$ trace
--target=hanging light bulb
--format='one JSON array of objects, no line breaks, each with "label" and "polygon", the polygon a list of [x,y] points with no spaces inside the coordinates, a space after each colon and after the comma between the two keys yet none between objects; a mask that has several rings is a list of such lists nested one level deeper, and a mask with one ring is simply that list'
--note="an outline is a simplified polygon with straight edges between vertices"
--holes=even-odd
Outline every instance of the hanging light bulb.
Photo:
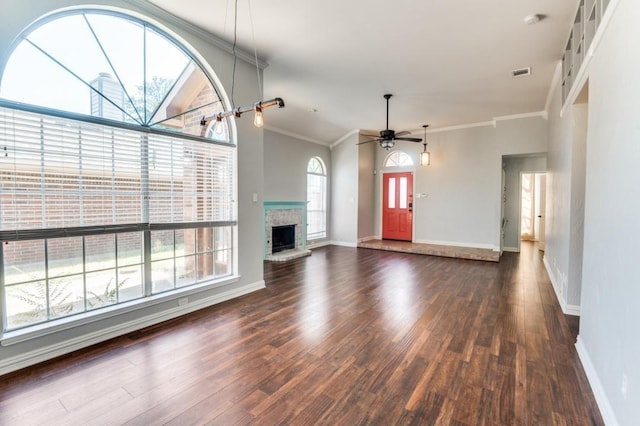
[{"label": "hanging light bulb", "polygon": [[426,151],[426,149],[427,143],[424,143],[424,151],[420,153],[420,163],[422,166],[426,166],[430,165],[430,152]]},{"label": "hanging light bulb", "polygon": [[426,130],[429,125],[423,125],[425,135],[424,138],[424,142],[423,146],[424,146],[423,152],[420,153],[420,163],[422,166],[426,166],[430,165],[430,152],[427,151],[426,132]]},{"label": "hanging light bulb", "polygon": [[263,114],[262,113],[262,108],[256,104],[255,108],[255,112],[254,123],[255,127],[260,128],[262,128],[264,124]]},{"label": "hanging light bulb", "polygon": [[223,128],[222,117],[219,115],[216,116],[216,121],[213,128],[213,131],[215,135],[219,136],[223,134]]}]

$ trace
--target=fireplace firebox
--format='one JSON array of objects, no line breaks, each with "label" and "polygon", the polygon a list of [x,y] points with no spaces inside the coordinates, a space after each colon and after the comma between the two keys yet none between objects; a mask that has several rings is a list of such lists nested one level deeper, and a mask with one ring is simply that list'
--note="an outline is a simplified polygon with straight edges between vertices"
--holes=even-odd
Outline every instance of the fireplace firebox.
[{"label": "fireplace firebox", "polygon": [[274,253],[286,250],[295,248],[295,229],[296,225],[294,223],[293,225],[275,226],[272,227],[272,253]]}]

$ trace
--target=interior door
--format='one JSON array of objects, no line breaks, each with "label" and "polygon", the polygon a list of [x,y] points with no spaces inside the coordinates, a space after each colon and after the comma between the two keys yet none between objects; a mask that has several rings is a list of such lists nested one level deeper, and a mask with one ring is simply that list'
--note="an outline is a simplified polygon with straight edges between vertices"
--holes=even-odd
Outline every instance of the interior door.
[{"label": "interior door", "polygon": [[413,176],[411,172],[405,172],[401,173],[385,173],[383,176],[383,194],[382,239],[388,239],[406,241],[412,241],[412,222],[413,200]]}]

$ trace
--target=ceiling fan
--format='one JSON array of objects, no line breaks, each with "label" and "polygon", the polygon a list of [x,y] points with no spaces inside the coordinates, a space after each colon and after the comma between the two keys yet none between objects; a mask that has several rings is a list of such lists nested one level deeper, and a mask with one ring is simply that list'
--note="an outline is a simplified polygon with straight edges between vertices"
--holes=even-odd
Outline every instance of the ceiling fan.
[{"label": "ceiling fan", "polygon": [[386,129],[381,131],[380,132],[380,136],[376,138],[358,143],[357,145],[359,145],[377,141],[379,142],[381,147],[388,150],[394,146],[396,140],[399,140],[415,142],[420,142],[423,140],[420,138],[406,137],[403,136],[412,133],[408,131],[402,131],[397,133],[393,130],[389,129],[389,99],[393,96],[390,94],[385,94],[384,97],[386,100]]}]

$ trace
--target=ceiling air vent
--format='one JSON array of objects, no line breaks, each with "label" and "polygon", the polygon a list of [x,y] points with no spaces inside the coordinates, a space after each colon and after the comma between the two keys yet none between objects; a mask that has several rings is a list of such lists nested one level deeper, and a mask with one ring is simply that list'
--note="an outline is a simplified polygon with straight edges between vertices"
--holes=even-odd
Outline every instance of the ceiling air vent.
[{"label": "ceiling air vent", "polygon": [[531,67],[527,67],[518,69],[512,71],[512,77],[516,78],[521,77],[527,76],[531,75]]}]

